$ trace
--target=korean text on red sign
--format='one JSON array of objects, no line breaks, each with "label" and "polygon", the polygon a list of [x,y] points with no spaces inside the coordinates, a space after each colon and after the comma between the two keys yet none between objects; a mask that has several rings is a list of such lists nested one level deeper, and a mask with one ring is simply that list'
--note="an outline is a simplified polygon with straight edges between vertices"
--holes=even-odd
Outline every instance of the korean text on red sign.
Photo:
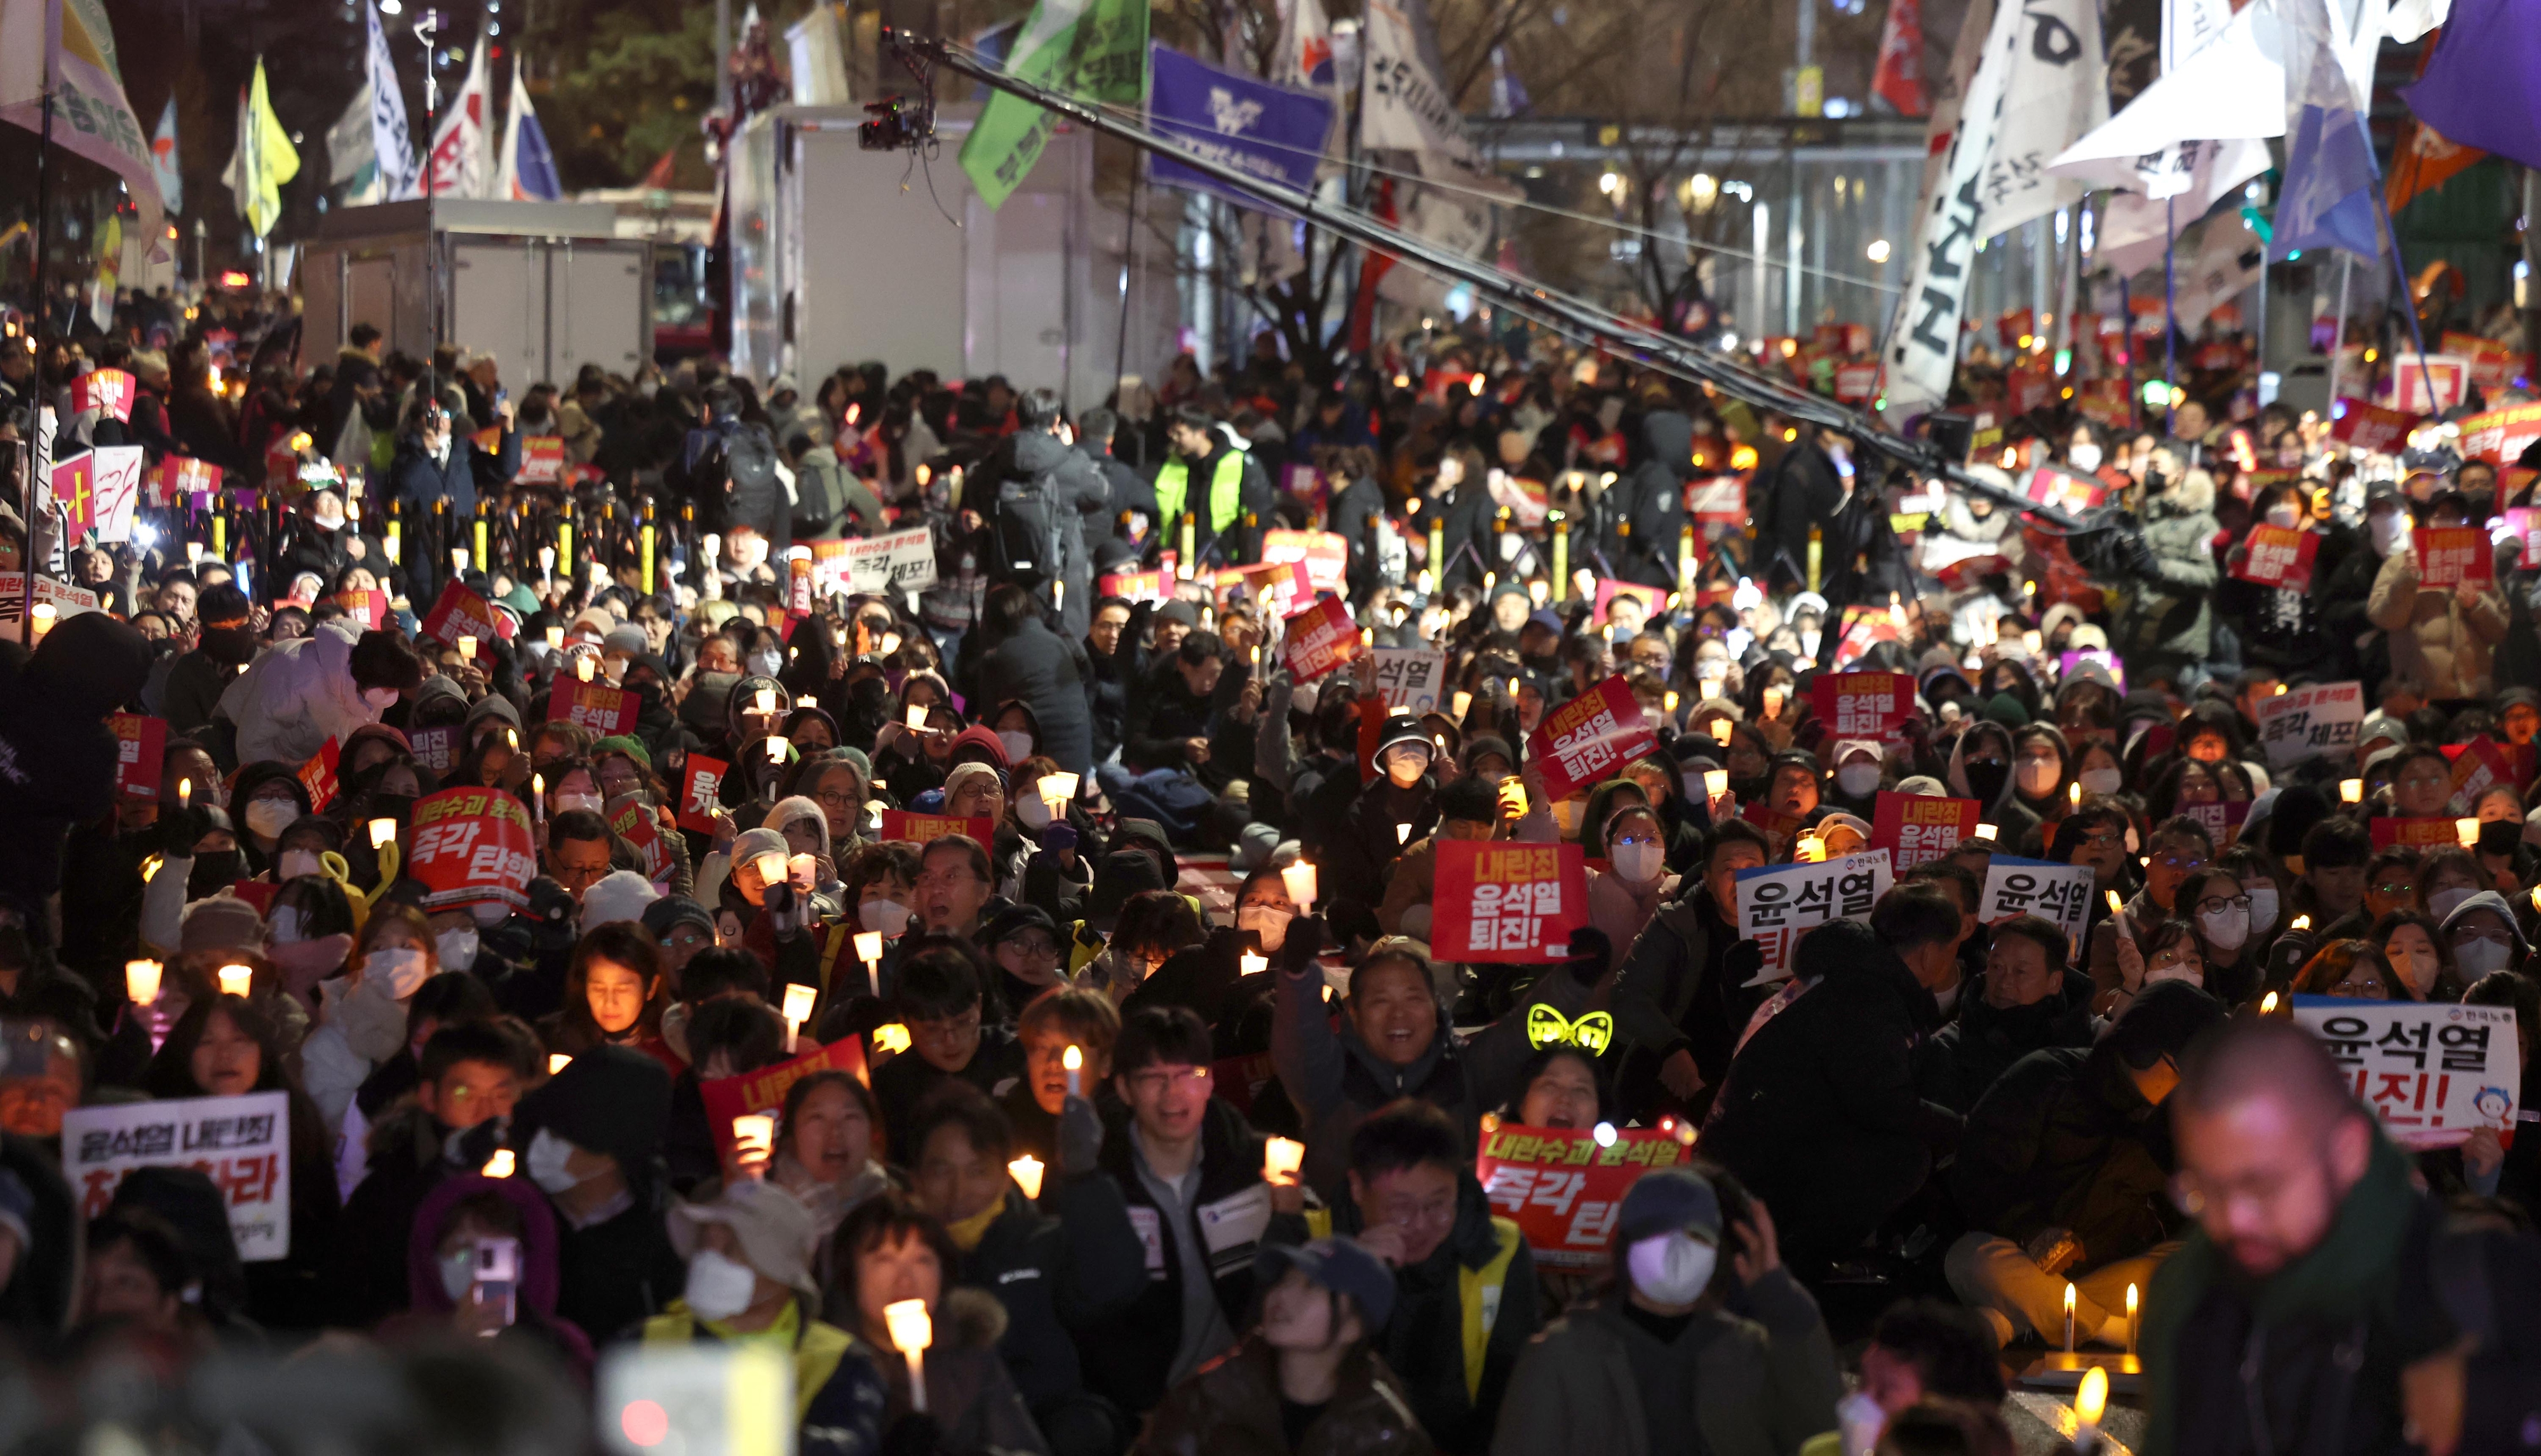
[{"label": "korean text on red sign", "polygon": [[1609,776],[1655,746],[1655,736],[1640,707],[1621,676],[1611,678],[1548,715],[1528,739],[1528,754],[1544,778],[1547,792],[1556,800],[1565,798]]},{"label": "korean text on red sign", "polygon": [[2094,870],[2089,864],[2072,865],[1995,854],[1991,858],[1979,919],[1988,924],[2022,914],[2036,915],[2059,923],[2078,956],[2094,891]]},{"label": "korean text on red sign", "polygon": [[2420,589],[2450,589],[2466,583],[2476,586],[2494,585],[2493,546],[2486,530],[2478,527],[2429,528],[2415,532],[2414,543]]},{"label": "korean text on red sign", "polygon": [[563,677],[550,690],[547,721],[568,721],[587,728],[604,737],[627,733],[632,727],[639,709],[634,693],[596,683],[583,683]]},{"label": "korean text on red sign", "polygon": [[1914,707],[1916,690],[1914,680],[1905,674],[1877,673],[1821,674],[1812,684],[1812,702],[1818,717],[1828,725],[1829,732],[1839,738],[1881,738],[1901,726]]},{"label": "korean text on red sign", "polygon": [[730,765],[726,762],[691,753],[685,761],[682,794],[677,819],[682,828],[708,835],[716,833],[713,817],[720,809],[721,782]]},{"label": "korean text on red sign", "polygon": [[1341,601],[1326,598],[1301,613],[1285,619],[1285,638],[1281,652],[1294,680],[1301,683],[1319,679],[1354,659],[1361,646],[1359,634],[1346,607]]},{"label": "korean text on red sign", "polygon": [[2292,1018],[2321,1042],[2346,1075],[2356,1096],[2371,1108],[2394,1139],[2412,1150],[2457,1145],[2482,1128],[2505,1131],[2514,1128],[2521,1074],[2513,1008],[2412,1002],[2379,1002],[2300,994],[2292,999]]},{"label": "korean text on red sign", "polygon": [[2360,683],[2351,681],[2294,689],[2259,700],[2255,711],[2270,764],[2283,766],[2316,756],[2349,753],[2355,749],[2364,710]]},{"label": "korean text on red sign", "polygon": [[419,623],[421,635],[442,643],[455,645],[461,637],[472,636],[485,641],[508,640],[512,634],[510,618],[494,611],[483,598],[456,580],[447,584],[431,611]]},{"label": "korean text on red sign", "polygon": [[1612,1144],[1601,1146],[1592,1130],[1503,1125],[1486,1135],[1477,1155],[1476,1173],[1494,1211],[1516,1221],[1539,1267],[1591,1272],[1608,1267],[1621,1204],[1631,1185],[1648,1170],[1673,1166],[1689,1156],[1673,1133],[1654,1129],[1619,1129]]},{"label": "korean text on red sign", "polygon": [[295,771],[307,794],[312,813],[324,812],[337,794],[337,769],[340,754],[340,741],[330,738]]},{"label": "korean text on red sign", "polygon": [[727,1155],[733,1151],[732,1125],[735,1118],[780,1108],[791,1085],[810,1074],[830,1070],[844,1070],[863,1082],[870,1081],[862,1044],[853,1036],[783,1062],[730,1077],[700,1080],[698,1088],[717,1146]]},{"label": "korean text on red sign", "polygon": [[[163,719],[132,714],[114,714],[108,721],[117,741],[116,787],[119,796],[152,800],[159,795],[167,726]],[[202,795],[208,786],[197,784],[194,793]]]},{"label": "korean text on red sign", "polygon": [[145,1167],[192,1167],[207,1175],[222,1195],[238,1255],[245,1263],[277,1260],[289,1256],[291,1164],[288,1092],[275,1090],[234,1096],[176,1099],[71,1109],[62,1119],[62,1167],[85,1219],[105,1212],[124,1176]]},{"label": "korean text on red sign", "polygon": [[912,813],[887,809],[882,816],[881,837],[884,841],[921,843],[953,835],[966,835],[985,848],[992,844],[993,825],[986,817],[957,817]]},{"label": "korean text on red sign", "polygon": [[2456,846],[2459,842],[2456,819],[2449,817],[2374,817],[2367,822],[2370,840],[2375,849],[2404,846],[2426,849]]},{"label": "korean text on red sign", "polygon": [[520,800],[501,790],[461,787],[438,791],[415,802],[411,817],[407,873],[426,886],[425,907],[432,910],[495,902],[526,909],[526,888],[535,869],[532,827]]},{"label": "korean text on red sign", "polygon": [[1982,806],[1978,800],[1946,798],[1882,790],[1875,799],[1870,847],[1890,850],[1892,867],[1900,871],[1946,857],[1960,842],[1971,836],[1979,822]]},{"label": "korean text on red sign", "polygon": [[2253,529],[2245,552],[2232,574],[2235,578],[2256,584],[2299,592],[2308,590],[2320,538],[2317,534],[2305,530],[2281,528],[2263,524]]},{"label": "korean text on red sign", "polygon": [[1740,936],[1758,941],[1764,957],[1762,969],[1751,984],[1788,979],[1793,948],[1804,932],[1835,919],[1866,920],[1876,900],[1892,886],[1893,874],[1886,852],[1874,850],[1820,862],[1763,866],[1736,872],[1735,896]]},{"label": "korean text on red sign", "polygon": [[1437,840],[1432,934],[1434,952],[1443,961],[1530,963],[1566,957],[1570,935],[1587,924],[1584,851],[1578,846],[1443,839]]}]

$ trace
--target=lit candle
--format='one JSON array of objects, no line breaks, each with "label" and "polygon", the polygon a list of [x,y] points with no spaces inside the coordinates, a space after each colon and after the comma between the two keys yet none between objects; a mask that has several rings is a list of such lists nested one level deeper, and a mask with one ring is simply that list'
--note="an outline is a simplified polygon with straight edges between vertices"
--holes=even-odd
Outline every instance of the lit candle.
[{"label": "lit candle", "polygon": [[2308,930],[2312,922],[2311,917],[2307,914],[2296,916],[2289,926],[2289,930],[2298,931]]},{"label": "lit candle", "polygon": [[911,1046],[910,1036],[905,1024],[893,1023],[877,1027],[872,1036],[873,1045],[883,1051],[895,1055],[906,1053]]},{"label": "lit candle", "polygon": [[128,998],[136,1004],[147,1005],[156,1001],[162,988],[163,963],[150,960],[133,960],[126,964],[126,986]]},{"label": "lit candle", "polygon": [[908,729],[913,732],[925,730],[928,713],[926,708],[919,706],[908,707],[906,721]]},{"label": "lit candle", "polygon": [[1008,1165],[1010,1176],[1028,1201],[1037,1201],[1041,1195],[1045,1166],[1042,1161],[1027,1153],[1012,1160]]},{"label": "lit candle", "polygon": [[2080,803],[2082,790],[2080,784],[2076,781],[2069,787],[2069,796],[2070,804],[2078,809]]},{"label": "lit candle", "polygon": [[887,1304],[884,1311],[889,1339],[905,1355],[910,1380],[912,1409],[919,1413],[927,1412],[922,1360],[922,1354],[931,1343],[931,1317],[923,1299],[909,1299]]},{"label": "lit candle", "polygon": [[1266,1139],[1264,1175],[1267,1182],[1283,1186],[1293,1182],[1301,1166],[1305,1148],[1301,1141],[1274,1136]]},{"label": "lit candle", "polygon": [[1398,823],[1396,826],[1398,837],[1398,845],[1406,844],[1413,826],[1408,823]]},{"label": "lit candle", "polygon": [[[2131,1355],[2137,1353],[2140,1331],[2140,1299],[2139,1286],[2131,1282],[2127,1287],[2125,1299],[2125,1309],[2127,1321],[2127,1340],[2126,1352]],[[2274,998],[2271,992],[2270,1001]]]},{"label": "lit candle", "polygon": [[371,843],[375,849],[385,846],[396,837],[397,826],[395,819],[383,818],[370,821],[368,827]]},{"label": "lit candle", "polygon": [[1251,952],[1242,952],[1239,957],[1241,975],[1247,977],[1261,974],[1267,971],[1269,963],[1266,956]]},{"label": "lit candle", "polygon": [[1081,1097],[1081,1079],[1083,1056],[1079,1047],[1072,1045],[1065,1048],[1062,1056],[1062,1065],[1065,1073],[1066,1095],[1070,1097]]},{"label": "lit candle", "polygon": [[2456,819],[2455,824],[2456,834],[2462,848],[2469,849],[2476,846],[2480,833],[2480,821],[2473,817]]},{"label": "lit candle", "polygon": [[2263,996],[2261,1004],[2261,1012],[2263,1016],[2274,1015],[2279,999],[2278,992],[2271,990]]},{"label": "lit candle", "polygon": [[2074,1284],[2069,1280],[2066,1286],[2063,1303],[2064,1331],[2063,1350],[2069,1356],[2075,1349],[2075,1327],[2077,1292]]},{"label": "lit candle", "polygon": [[2352,804],[2360,803],[2363,790],[2363,780],[2360,778],[2342,779],[2340,785],[2341,798],[2344,802]]},{"label": "lit candle", "polygon": [[253,976],[252,968],[242,963],[221,967],[217,974],[221,994],[246,998],[251,994]]},{"label": "lit candle", "polygon": [[770,764],[783,764],[787,748],[787,740],[772,735],[763,741]]},{"label": "lit candle", "polygon": [[535,818],[543,824],[544,812],[544,786],[543,773],[534,772],[532,788],[531,807]]},{"label": "lit candle", "polygon": [[179,800],[181,810],[189,807],[191,784],[190,777],[181,778],[179,789]]},{"label": "lit candle", "polygon": [[560,1074],[574,1059],[569,1054],[550,1054],[547,1059],[547,1070],[550,1077]]},{"label": "lit candle", "polygon": [[792,1048],[799,1039],[799,1027],[810,1019],[818,996],[818,987],[796,982],[785,986],[782,1014],[788,1025],[788,1048]]},{"label": "lit candle", "polygon": [[2084,1373],[2077,1391],[2073,1410],[2077,1427],[2071,1444],[2078,1456],[2096,1456],[2100,1445],[2100,1422],[2105,1413],[2108,1391],[2108,1377],[2104,1369],[2095,1365]]},{"label": "lit candle", "polygon": [[456,647],[464,662],[472,663],[475,659],[478,642],[474,635],[463,635],[457,639]]},{"label": "lit candle", "polygon": [[771,1114],[760,1113],[735,1117],[731,1123],[737,1162],[746,1170],[764,1166],[772,1152],[775,1119]]},{"label": "lit candle", "polygon": [[1973,837],[1978,839],[1992,841],[1997,837],[1997,830],[1995,825],[1980,823],[1975,829]]},{"label": "lit candle", "polygon": [[785,883],[787,871],[787,860],[784,854],[775,850],[767,850],[757,855],[752,862],[762,880],[762,888],[771,888]]},{"label": "lit candle", "polygon": [[1471,706],[1473,695],[1469,691],[1457,690],[1451,694],[1451,704],[1453,716],[1461,723],[1465,720]]},{"label": "lit candle", "polygon": [[1060,814],[1066,805],[1073,802],[1081,782],[1080,774],[1066,772],[1053,772],[1043,775],[1037,785],[1039,796],[1054,817]]},{"label": "lit candle", "polygon": [[2123,902],[2120,895],[2115,889],[2105,892],[2105,898],[2110,913],[2114,916],[2123,915]]},{"label": "lit candle", "polygon": [[550,625],[545,630],[546,641],[551,652],[561,650],[566,636],[566,629],[560,625]]},{"label": "lit candle", "polygon": [[589,655],[585,654],[576,656],[575,663],[576,678],[581,682],[588,684],[594,680],[594,659]]},{"label": "lit candle", "polygon": [[1281,869],[1282,880],[1291,900],[1305,911],[1310,911],[1317,895],[1317,868],[1307,861],[1301,859]]},{"label": "lit candle", "polygon": [[515,1166],[515,1154],[511,1149],[503,1148],[494,1151],[480,1169],[482,1176],[495,1179],[505,1179],[514,1176]]},{"label": "lit candle", "polygon": [[1724,768],[1705,771],[1705,785],[1707,798],[1715,801],[1729,791],[1729,774]]},{"label": "lit candle", "polygon": [[868,966],[869,972],[877,966],[883,950],[883,935],[878,931],[859,931],[854,936],[855,948],[858,958]]}]

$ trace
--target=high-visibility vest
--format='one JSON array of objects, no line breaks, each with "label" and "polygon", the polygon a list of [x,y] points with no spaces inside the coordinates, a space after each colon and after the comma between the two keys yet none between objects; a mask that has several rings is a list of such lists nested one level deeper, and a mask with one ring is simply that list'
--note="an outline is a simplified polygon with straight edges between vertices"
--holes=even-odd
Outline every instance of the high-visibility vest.
[{"label": "high-visibility vest", "polygon": [[[1242,452],[1229,448],[1218,455],[1210,482],[1207,520],[1209,534],[1223,534],[1234,524],[1241,510],[1241,489],[1245,458]],[[1177,521],[1185,511],[1189,472],[1188,462],[1176,456],[1161,467],[1153,484],[1165,526]]]}]

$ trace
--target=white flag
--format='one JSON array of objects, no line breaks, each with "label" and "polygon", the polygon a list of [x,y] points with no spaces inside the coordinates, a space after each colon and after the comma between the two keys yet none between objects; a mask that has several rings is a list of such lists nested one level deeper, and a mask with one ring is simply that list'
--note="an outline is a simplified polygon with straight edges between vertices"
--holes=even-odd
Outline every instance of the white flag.
[{"label": "white flag", "polygon": [[487,43],[481,37],[473,52],[464,85],[449,105],[433,140],[430,160],[432,192],[441,197],[480,198],[492,195],[493,170],[491,166],[492,139],[490,128],[491,109],[487,70]]},{"label": "white flag", "polygon": [[328,186],[333,187],[355,182],[376,161],[376,146],[373,122],[375,95],[367,74],[362,85],[337,120],[330,125],[327,140],[329,162]]},{"label": "white flag", "polygon": [[2173,173],[2147,180],[2165,188],[2161,191],[2127,190],[2110,192],[2097,221],[2092,264],[2112,267],[2121,275],[2131,275],[2157,262],[2172,237],[2187,230],[2212,209],[2272,165],[2268,145],[2264,140],[2248,138],[2214,142],[2187,142],[2141,160],[2184,168],[2186,174]]},{"label": "white flag", "polygon": [[402,93],[376,4],[365,5],[368,29],[367,88],[372,103],[371,117],[373,152],[378,167],[379,194],[389,200],[400,200],[419,195],[421,187],[419,168],[410,137]]},{"label": "white flag", "polygon": [[1360,140],[1367,149],[1407,151],[1450,161],[1458,171],[1481,176],[1488,171],[1466,131],[1463,118],[1445,89],[1435,35],[1424,0],[1369,0],[1363,22],[1365,76]]},{"label": "white flag", "polygon": [[1329,22],[1321,0],[1285,0],[1281,7],[1281,33],[1269,79],[1275,84],[1301,90],[1330,91],[1337,77]]},{"label": "white flag", "polygon": [[1984,237],[1991,237],[2079,202],[2085,190],[2080,182],[2048,175],[2047,163],[2108,119],[2104,54],[2096,0],[2025,0],[2005,78],[2002,107],[1981,185],[1985,203]]},{"label": "white flag", "polygon": [[2118,114],[2049,162],[2049,173],[2098,186],[2126,186],[2140,159],[2189,141],[2223,141],[2281,136],[2286,130],[2285,72],[2278,21],[2271,7],[2253,4],[2240,11],[2215,38],[2142,91]]},{"label": "white flag", "polygon": [[2214,310],[2235,299],[2259,280],[2263,267],[2264,246],[2238,214],[2225,213],[2209,220],[2204,226],[2195,256],[2177,269],[2171,296],[2178,328],[2191,335]]},{"label": "white flag", "polygon": [[1949,144],[1957,128],[1963,106],[1993,23],[1994,0],[1971,0],[1952,53],[1949,70],[1932,94],[1925,138],[1926,157],[1918,197],[1930,199],[1949,157]]},{"label": "white flag", "polygon": [[1961,331],[1969,270],[1977,242],[1988,235],[1983,184],[1994,147],[2007,78],[2025,31],[2021,9],[2007,4],[1997,8],[1962,103],[1960,119],[1934,185],[1927,189],[1917,248],[1911,260],[1908,285],[1898,307],[1884,352],[1886,409],[1898,416],[1935,409],[1947,400]]}]

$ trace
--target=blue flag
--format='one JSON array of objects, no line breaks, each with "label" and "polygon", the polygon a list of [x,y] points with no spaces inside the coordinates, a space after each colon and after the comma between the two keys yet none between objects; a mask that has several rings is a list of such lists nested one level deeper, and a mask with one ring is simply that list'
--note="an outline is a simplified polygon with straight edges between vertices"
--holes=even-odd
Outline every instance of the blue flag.
[{"label": "blue flag", "polygon": [[2380,178],[2355,96],[2338,65],[2326,35],[2316,27],[2287,26],[2287,46],[2309,48],[2307,68],[2300,53],[2288,55],[2288,78],[2299,91],[2299,105],[2288,112],[2287,159],[2268,255],[2281,261],[2299,250],[2340,249],[2368,259],[2381,252],[2376,218]]},{"label": "blue flag", "polygon": [[563,196],[551,153],[522,78],[516,68],[513,79],[510,106],[496,195],[515,200],[556,200]]},{"label": "blue flag", "polygon": [[[1150,115],[1153,127],[1200,156],[1299,191],[1311,191],[1333,116],[1329,99],[1223,71],[1161,44],[1152,45]],[[1158,154],[1150,154],[1149,178],[1158,184],[1214,192],[1246,205],[1261,206],[1261,200]]]}]

